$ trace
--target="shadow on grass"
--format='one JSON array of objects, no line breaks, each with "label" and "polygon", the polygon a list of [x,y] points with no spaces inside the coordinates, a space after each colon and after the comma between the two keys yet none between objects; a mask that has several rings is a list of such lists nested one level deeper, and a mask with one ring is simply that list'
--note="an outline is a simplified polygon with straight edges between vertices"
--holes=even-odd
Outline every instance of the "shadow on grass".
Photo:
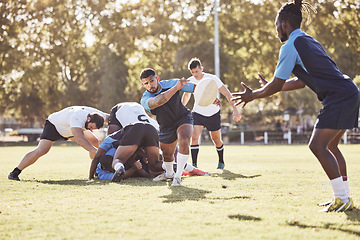
[{"label": "shadow on grass", "polygon": [[353,222],[357,222],[358,225],[360,225],[360,209],[359,209],[355,207],[350,211],[345,212],[346,216],[347,214],[347,219]]},{"label": "shadow on grass", "polygon": [[179,186],[175,187],[171,187],[172,192],[170,193],[172,194],[160,196],[160,198],[164,198],[164,203],[171,203],[185,201],[185,200],[198,201],[204,199],[206,199],[206,194],[211,193],[211,191],[204,190],[186,187],[184,186]]},{"label": "shadow on grass", "polygon": [[228,217],[231,219],[238,219],[240,221],[259,221],[263,220],[261,218],[245,215],[235,214],[237,215],[229,215]]},{"label": "shadow on grass", "polygon": [[208,199],[215,200],[223,200],[221,201],[228,200],[243,199],[249,199],[247,200],[252,199],[248,196],[235,196],[231,197],[223,197],[219,198],[221,197],[214,198],[210,198]]},{"label": "shadow on grass", "polygon": [[[355,235],[360,237],[360,231],[350,230],[346,229],[342,229],[341,226],[335,226],[338,224],[329,223],[325,223],[321,226],[311,225],[302,224],[296,221],[288,221],[286,225],[293,226],[305,229],[309,228],[312,229],[325,229],[343,232],[344,233]],[[349,220],[354,221],[359,221],[360,216],[359,215],[360,212],[359,209],[355,209],[351,210],[353,211],[345,212],[348,217]],[[354,223],[352,224],[347,224],[350,225],[359,225],[359,223]]]},{"label": "shadow on grass", "polygon": [[235,180],[239,178],[253,178],[262,176],[259,174],[255,175],[247,176],[241,174],[237,174],[232,172],[228,170],[223,170],[223,172],[219,174],[220,173],[212,173],[211,176],[216,177],[221,177],[226,180]]},{"label": "shadow on grass", "polygon": [[110,181],[93,180],[81,179],[67,179],[63,180],[22,180],[25,182],[33,182],[45,184],[56,185],[74,185],[79,186],[98,185],[106,185],[110,183]]}]

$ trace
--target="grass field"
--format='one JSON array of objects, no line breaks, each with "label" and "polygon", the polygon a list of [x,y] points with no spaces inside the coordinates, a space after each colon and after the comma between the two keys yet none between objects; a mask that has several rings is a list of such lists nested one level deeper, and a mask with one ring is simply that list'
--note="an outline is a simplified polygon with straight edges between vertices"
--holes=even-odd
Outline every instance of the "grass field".
[{"label": "grass field", "polygon": [[[24,154],[34,148],[30,146],[14,147],[0,147],[0,239],[237,239],[360,239],[360,211],[358,207],[351,212],[341,213],[318,213],[319,208],[316,204],[332,199],[332,192],[328,179],[306,145],[238,146],[232,145],[225,148],[225,170],[217,170],[217,155],[214,146],[201,146],[199,156],[199,167],[210,172],[212,176],[200,177],[183,177],[183,187],[170,187],[171,182],[155,182],[143,179],[132,179],[117,183],[96,180],[91,182],[86,179],[90,163],[87,153],[78,146],[54,146],[49,153],[20,174],[21,182],[9,181],[6,176],[17,165]],[[347,160],[352,196],[357,207],[360,202],[360,145],[342,145],[341,148]]]}]

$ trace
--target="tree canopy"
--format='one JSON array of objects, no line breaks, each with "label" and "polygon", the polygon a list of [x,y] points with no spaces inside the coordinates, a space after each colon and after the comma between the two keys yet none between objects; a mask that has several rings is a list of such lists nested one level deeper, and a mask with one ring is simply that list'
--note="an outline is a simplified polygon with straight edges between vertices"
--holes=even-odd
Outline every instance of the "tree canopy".
[{"label": "tree canopy", "polygon": [[[119,0],[0,0],[1,27],[0,46],[1,67],[0,72],[0,109],[3,116],[15,116],[28,125],[34,122],[41,122],[52,112],[71,105],[86,105],[96,107],[107,112],[118,102],[129,101],[139,101],[143,92],[139,77],[140,71],[147,66],[155,69],[162,79],[188,77],[187,62],[194,57],[198,57],[203,63],[205,72],[214,73],[214,2],[206,0],[194,1],[156,0],[135,0],[131,1]],[[249,0],[221,0],[218,7],[219,19],[221,78],[231,91],[242,91],[240,81],[246,82],[250,87],[259,88],[257,72],[261,72],[268,80],[272,79],[281,43],[277,38],[274,22],[277,11],[283,3],[278,1],[267,1],[253,2]],[[313,0],[309,2],[316,8],[317,13],[311,13],[309,22],[305,13],[302,29],[311,35],[323,45],[330,57],[334,59],[341,71],[354,79],[359,85],[360,55],[360,41],[359,30],[360,3],[355,0]],[[320,107],[315,95],[308,89],[286,93],[279,93],[267,99],[257,100],[250,104],[242,111],[244,122],[264,122],[288,108],[304,109],[306,114],[315,115]]]}]

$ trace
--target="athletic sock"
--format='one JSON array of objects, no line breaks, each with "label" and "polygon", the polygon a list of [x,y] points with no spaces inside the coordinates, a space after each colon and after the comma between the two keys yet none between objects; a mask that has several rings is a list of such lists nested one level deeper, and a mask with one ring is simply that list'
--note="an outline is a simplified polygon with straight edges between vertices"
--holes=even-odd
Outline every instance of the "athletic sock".
[{"label": "athletic sock", "polygon": [[114,168],[115,172],[116,171],[122,167],[124,167],[124,169],[125,169],[124,165],[122,163],[118,162],[119,163],[115,163]]},{"label": "athletic sock", "polygon": [[346,191],[345,185],[342,177],[340,177],[330,180],[331,186],[332,186],[335,198],[339,198],[345,203],[349,201],[347,196]]},{"label": "athletic sock", "polygon": [[194,167],[190,164],[186,163],[184,169],[185,171],[190,172],[194,170]]},{"label": "athletic sock", "polygon": [[166,162],[164,161],[162,165],[162,167],[165,171],[166,173],[166,177],[172,177],[174,175],[173,162]]},{"label": "athletic sock", "polygon": [[217,153],[218,153],[219,161],[219,162],[224,164],[223,154],[224,152],[224,145],[223,145],[219,147],[216,147]]},{"label": "athletic sock", "polygon": [[185,154],[178,153],[177,160],[177,170],[174,176],[177,177],[181,178],[182,173],[189,157],[189,155],[185,155]]},{"label": "athletic sock", "polygon": [[345,188],[346,193],[346,197],[350,198],[350,193],[349,182],[346,176],[343,176],[343,181]]},{"label": "athletic sock", "polygon": [[197,165],[197,159],[199,151],[199,145],[192,145],[190,146],[191,152],[192,161],[193,165]]},{"label": "athletic sock", "polygon": [[13,168],[15,169],[11,172],[17,175],[17,176],[21,173],[22,169],[21,171],[17,166],[16,168]]}]

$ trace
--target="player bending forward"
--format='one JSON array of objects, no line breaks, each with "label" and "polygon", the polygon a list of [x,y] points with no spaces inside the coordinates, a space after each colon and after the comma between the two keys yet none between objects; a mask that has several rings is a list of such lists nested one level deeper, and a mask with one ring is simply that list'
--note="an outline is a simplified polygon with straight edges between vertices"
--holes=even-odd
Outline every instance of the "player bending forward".
[{"label": "player bending forward", "polygon": [[65,140],[69,139],[76,142],[86,150],[88,151],[91,158],[95,156],[99,142],[98,138],[92,133],[92,130],[101,128],[104,124],[104,121],[108,122],[109,115],[94,108],[82,106],[72,106],[74,107],[69,107],[57,112],[50,114],[47,119],[42,133],[37,148],[27,153],[16,168],[8,175],[8,179],[21,181],[18,176],[22,170],[36,162],[39,158],[47,153],[53,145],[54,141],[61,140]]}]

